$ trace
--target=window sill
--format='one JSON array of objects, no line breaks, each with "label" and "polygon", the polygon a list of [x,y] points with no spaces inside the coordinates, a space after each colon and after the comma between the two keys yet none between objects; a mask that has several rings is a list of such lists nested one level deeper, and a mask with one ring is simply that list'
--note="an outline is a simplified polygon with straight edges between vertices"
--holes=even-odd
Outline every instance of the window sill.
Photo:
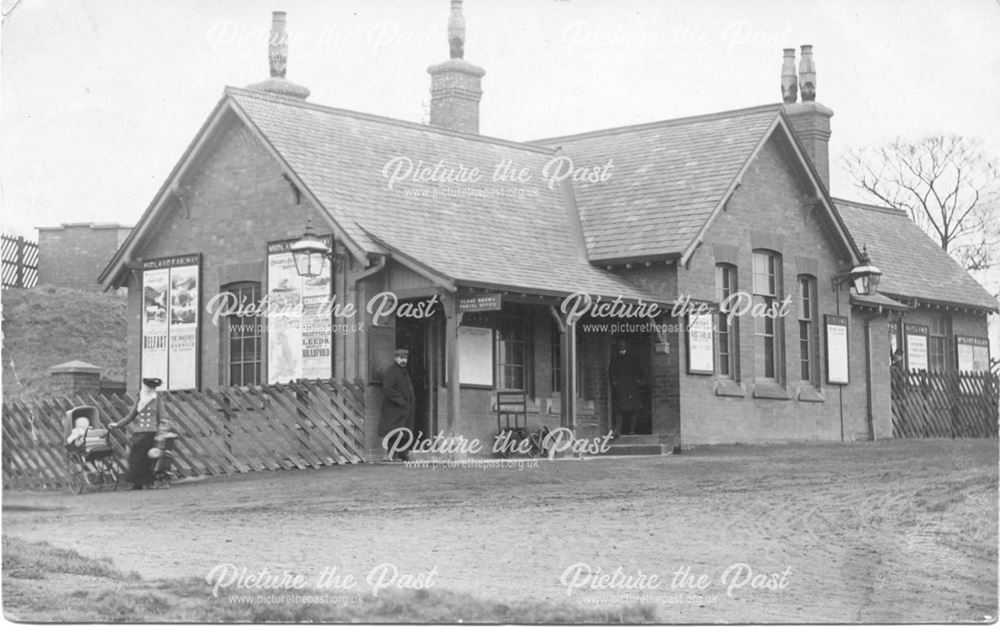
[{"label": "window sill", "polygon": [[797,397],[797,400],[804,402],[825,402],[825,396],[816,388],[810,384],[803,384],[799,389]]},{"label": "window sill", "polygon": [[715,387],[715,396],[732,397],[737,397],[741,398],[746,396],[745,391],[739,383],[730,379],[717,379]]},{"label": "window sill", "polygon": [[759,383],[754,386],[753,395],[754,398],[781,400],[792,400],[787,391],[781,384],[769,382],[767,383]]}]

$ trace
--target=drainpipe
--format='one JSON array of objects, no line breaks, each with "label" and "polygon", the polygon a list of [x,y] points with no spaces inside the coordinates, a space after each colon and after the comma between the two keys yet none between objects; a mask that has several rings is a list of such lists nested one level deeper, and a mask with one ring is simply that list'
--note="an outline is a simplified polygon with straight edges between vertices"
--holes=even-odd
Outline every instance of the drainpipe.
[{"label": "drainpipe", "polygon": [[[352,294],[352,301],[359,310],[364,311],[359,301],[360,282],[365,279],[379,272],[385,268],[387,264],[387,255],[377,255],[373,266],[355,273],[349,273],[345,271],[345,297],[346,295],[346,283],[350,282]],[[365,348],[359,340],[355,339],[355,353],[354,364],[368,363],[362,361],[364,356]],[[367,381],[368,375],[359,371],[355,371],[355,379],[360,378]],[[358,338],[361,334],[355,333],[353,337]],[[345,362],[346,360],[346,349],[345,351]]]},{"label": "drainpipe", "polygon": [[872,390],[873,386],[872,365],[872,358],[871,321],[882,316],[882,307],[879,306],[876,313],[865,318],[864,323],[865,327],[866,373],[866,406],[868,427],[871,442],[877,440],[874,426],[873,407],[873,397]]},{"label": "drainpipe", "polygon": [[352,288],[357,294],[358,288],[358,282],[380,271],[385,268],[387,256],[383,255],[376,256],[376,263],[371,267],[360,271],[351,275],[351,280]]}]

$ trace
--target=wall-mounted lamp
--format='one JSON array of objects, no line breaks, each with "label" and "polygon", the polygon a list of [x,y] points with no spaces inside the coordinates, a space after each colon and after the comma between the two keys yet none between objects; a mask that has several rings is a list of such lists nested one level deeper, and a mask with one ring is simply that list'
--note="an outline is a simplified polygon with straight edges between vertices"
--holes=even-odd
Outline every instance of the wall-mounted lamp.
[{"label": "wall-mounted lamp", "polygon": [[882,273],[877,267],[872,264],[870,256],[867,251],[866,247],[864,247],[859,265],[854,267],[847,275],[840,275],[833,277],[832,281],[834,291],[839,291],[840,285],[845,282],[850,281],[854,287],[857,294],[864,296],[872,296],[877,294],[877,290]]},{"label": "wall-mounted lamp", "polygon": [[290,246],[298,275],[305,277],[315,277],[322,273],[323,268],[327,258],[333,264],[340,256],[333,253],[330,247],[316,236],[313,230],[311,215],[307,221],[303,237]]}]

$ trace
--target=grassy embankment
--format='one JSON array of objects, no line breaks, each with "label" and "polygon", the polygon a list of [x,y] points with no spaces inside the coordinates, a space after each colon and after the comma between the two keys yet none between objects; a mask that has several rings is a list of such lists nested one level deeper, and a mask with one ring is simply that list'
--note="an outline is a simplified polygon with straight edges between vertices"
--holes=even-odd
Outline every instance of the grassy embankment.
[{"label": "grassy embankment", "polygon": [[42,286],[27,290],[9,289],[2,293],[3,324],[3,400],[27,400],[50,397],[48,368],[72,360],[80,360],[102,368],[102,377],[120,382],[125,376],[127,326],[124,295]]},{"label": "grassy embankment", "polygon": [[210,585],[198,578],[149,581],[134,573],[121,573],[109,561],[89,559],[71,550],[56,548],[45,542],[35,543],[4,536],[2,561],[4,614],[8,620],[40,622],[287,622],[396,622],[419,623],[448,622],[481,623],[647,623],[656,621],[655,607],[647,606],[593,610],[581,609],[567,604],[521,601],[516,605],[482,600],[466,594],[433,589],[406,591],[383,591],[377,597],[361,596],[361,602],[344,606],[310,603],[235,603],[227,596],[212,597]]}]

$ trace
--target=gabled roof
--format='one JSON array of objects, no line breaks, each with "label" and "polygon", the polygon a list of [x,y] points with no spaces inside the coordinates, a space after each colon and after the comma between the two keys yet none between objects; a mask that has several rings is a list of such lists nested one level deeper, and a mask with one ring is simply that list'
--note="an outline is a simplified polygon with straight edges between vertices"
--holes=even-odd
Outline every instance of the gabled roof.
[{"label": "gabled roof", "polygon": [[[339,223],[351,223],[377,241],[456,283],[561,295],[578,292],[662,301],[618,276],[589,265],[573,236],[573,217],[563,187],[550,188],[540,174],[554,152],[544,148],[320,106],[258,92],[229,88],[226,92],[326,209],[335,211]],[[443,161],[440,172],[479,169],[479,180],[464,182],[421,182],[410,177],[390,187],[389,176],[399,165],[404,173],[409,164],[431,168]],[[493,171],[505,161],[534,173],[527,183],[493,182]]]},{"label": "gabled roof", "polygon": [[592,167],[613,161],[612,175],[604,182],[577,182],[574,187],[589,256],[595,262],[683,255],[731,191],[743,170],[769,134],[783,120],[781,104],[753,108],[535,141],[537,144],[562,148],[573,160],[575,167]]},{"label": "gabled roof", "polygon": [[913,299],[931,303],[952,304],[998,311],[998,302],[934,241],[912,221],[904,211],[834,198],[837,209],[858,246],[866,246],[872,257],[872,261],[883,273],[878,292],[897,298]]},{"label": "gabled roof", "polygon": [[[396,253],[436,277],[462,284],[560,296],[576,292],[653,301],[664,301],[614,274],[592,266],[585,258],[569,190],[557,184],[552,190],[540,174],[555,152],[549,149],[311,104],[298,99],[228,87],[213,116],[230,109],[259,136],[307,197],[325,211],[352,249],[363,253]],[[448,182],[407,179],[390,186],[387,175],[399,162],[405,171],[407,160],[417,169],[444,163],[438,171],[479,168],[479,181]],[[494,168],[505,161],[534,173],[527,183],[493,183]],[[155,200],[134,231],[139,233],[160,204]],[[122,250],[101,277],[117,274],[111,266],[125,262]],[[212,130],[211,118],[199,135]],[[168,180],[160,195],[171,188]],[[189,152],[199,145],[197,137]]]}]

